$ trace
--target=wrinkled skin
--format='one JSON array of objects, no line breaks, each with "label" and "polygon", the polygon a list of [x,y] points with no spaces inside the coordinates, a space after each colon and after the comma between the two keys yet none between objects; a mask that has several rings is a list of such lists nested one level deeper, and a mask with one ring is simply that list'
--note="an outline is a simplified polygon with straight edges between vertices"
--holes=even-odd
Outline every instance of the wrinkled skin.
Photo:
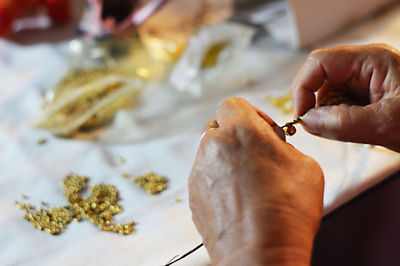
[{"label": "wrinkled skin", "polygon": [[275,133],[272,126],[277,126],[270,118],[243,99],[239,98],[229,98],[222,103],[217,111],[216,122],[211,122],[206,128],[189,179],[189,194],[193,220],[201,236],[214,265],[309,265],[313,240],[320,223],[322,213],[324,181],[322,172],[318,164],[311,158],[306,156],[284,141]]},{"label": "wrinkled skin", "polygon": [[[331,139],[345,141],[380,145],[396,151],[400,151],[400,53],[392,47],[382,44],[373,44],[371,45],[338,47],[316,50],[311,53],[294,80],[291,87],[295,116],[305,115],[302,124],[305,129],[312,134]],[[345,104],[315,108],[320,103],[321,95],[316,97],[315,93],[325,94],[331,89],[349,90],[363,105],[350,105]]]},{"label": "wrinkled skin", "polygon": [[[267,116],[244,100],[239,98],[231,98],[224,101],[217,111],[217,118],[206,126],[189,179],[189,194],[193,220],[215,265],[309,265],[313,240],[321,219],[324,181],[322,172],[317,163],[285,142],[275,123]],[[294,105],[295,117],[303,116],[302,126],[310,133],[330,139],[380,145],[396,151],[400,150],[400,53],[394,49],[383,44],[342,47],[317,50],[312,52],[292,83],[291,89]],[[321,100],[330,90],[342,90],[351,93],[357,101],[356,105],[342,104],[334,106],[318,107]]]}]

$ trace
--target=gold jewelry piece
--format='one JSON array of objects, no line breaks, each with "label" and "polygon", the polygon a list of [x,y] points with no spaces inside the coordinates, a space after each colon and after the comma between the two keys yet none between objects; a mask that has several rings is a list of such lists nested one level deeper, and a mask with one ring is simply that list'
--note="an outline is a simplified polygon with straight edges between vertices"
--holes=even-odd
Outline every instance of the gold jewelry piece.
[{"label": "gold jewelry piece", "polygon": [[297,118],[292,121],[287,123],[281,127],[285,132],[286,135],[289,136],[293,136],[296,132],[296,127],[295,129],[294,124],[296,124],[300,122],[301,121],[301,117],[299,117]]},{"label": "gold jewelry piece", "polygon": [[354,98],[351,93],[346,91],[340,90],[330,90],[326,95],[320,102],[319,106],[323,106],[338,105],[343,104],[343,103],[351,105],[354,104]]}]

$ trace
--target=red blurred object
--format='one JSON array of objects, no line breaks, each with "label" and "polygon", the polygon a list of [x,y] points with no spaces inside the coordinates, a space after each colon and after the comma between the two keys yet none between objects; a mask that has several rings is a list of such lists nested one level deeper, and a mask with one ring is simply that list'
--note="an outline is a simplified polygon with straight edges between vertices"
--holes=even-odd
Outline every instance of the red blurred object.
[{"label": "red blurred object", "polygon": [[70,16],[70,11],[69,0],[0,0],[0,36],[7,37],[12,31],[13,21],[24,15],[28,11],[40,7],[45,7],[48,15],[54,24],[61,24],[65,23],[69,20]]}]

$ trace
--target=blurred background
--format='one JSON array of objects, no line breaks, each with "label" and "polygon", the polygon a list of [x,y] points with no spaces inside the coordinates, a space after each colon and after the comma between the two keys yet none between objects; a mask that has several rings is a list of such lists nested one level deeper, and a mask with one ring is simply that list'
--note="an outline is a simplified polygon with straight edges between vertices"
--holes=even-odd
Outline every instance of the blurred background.
[{"label": "blurred background", "polygon": [[[199,132],[208,121],[215,119],[215,110],[223,98],[234,96],[244,97],[265,112],[280,125],[293,119],[292,103],[289,91],[290,84],[311,49],[353,44],[386,43],[400,49],[400,4],[392,0],[81,0],[0,0],[0,171],[0,207],[4,212],[0,221],[0,241],[6,244],[0,258],[4,265],[114,265],[163,265],[177,254],[182,254],[199,244],[201,240],[192,224],[187,195],[187,179],[198,144]],[[287,141],[319,162],[325,174],[324,221],[316,241],[314,265],[397,265],[398,257],[394,248],[400,235],[396,231],[398,207],[389,205],[396,202],[399,181],[387,181],[375,191],[367,191],[392,175],[391,180],[398,180],[400,167],[399,155],[379,147],[336,142],[311,136],[298,127],[298,132]],[[52,205],[65,206],[59,187],[62,177],[69,171],[90,176],[93,183],[113,184],[120,190],[124,209],[122,219],[138,221],[137,231],[130,237],[112,236],[84,224],[72,225],[60,236],[54,237],[34,229],[23,218],[12,202],[22,194],[30,194],[30,200],[39,204],[45,196]],[[147,196],[120,175],[138,176],[150,170],[169,177],[168,189],[157,196]],[[204,248],[175,265],[208,265],[208,256]],[[365,191],[376,196],[354,198]],[[123,163],[116,163],[115,158],[124,158]]]}]

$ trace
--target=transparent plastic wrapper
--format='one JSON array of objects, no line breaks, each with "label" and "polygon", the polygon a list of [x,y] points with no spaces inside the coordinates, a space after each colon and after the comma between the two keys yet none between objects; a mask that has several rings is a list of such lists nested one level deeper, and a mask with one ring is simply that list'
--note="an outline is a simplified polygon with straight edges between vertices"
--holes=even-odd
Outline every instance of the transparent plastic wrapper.
[{"label": "transparent plastic wrapper", "polygon": [[106,76],[86,85],[71,90],[67,90],[63,92],[49,104],[44,107],[44,113],[42,118],[36,124],[37,127],[48,130],[54,134],[61,136],[71,136],[80,129],[93,128],[103,124],[111,120],[118,109],[125,108],[131,104],[143,86],[143,81],[139,78],[128,78],[121,76],[111,74]]},{"label": "transparent plastic wrapper", "polygon": [[155,59],[168,63],[175,63],[179,58],[187,46],[190,36],[196,34],[200,27],[206,25],[213,25],[226,20],[233,14],[233,0],[176,0],[169,1],[138,28],[140,39],[147,49],[149,54]]},{"label": "transparent plastic wrapper", "polygon": [[247,48],[250,44],[254,32],[253,28],[234,23],[224,23],[216,25],[203,27],[196,35],[191,38],[187,47],[172,71],[169,80],[173,87],[181,91],[185,91],[196,97],[202,96],[206,84],[220,78],[224,71],[229,71],[229,66],[233,64]]},{"label": "transparent plastic wrapper", "polygon": [[139,95],[148,80],[164,79],[165,72],[163,66],[150,59],[145,49],[136,36],[132,35],[129,39],[121,40],[109,38],[98,41],[79,39],[72,40],[69,44],[69,73],[53,88],[47,91],[42,106],[43,114],[40,120],[35,125],[40,128],[47,130],[56,135],[70,137],[76,137],[75,133],[85,133],[84,139],[94,137],[89,130],[96,129],[110,121],[118,110],[136,107],[132,105],[138,100]]},{"label": "transparent plastic wrapper", "polygon": [[[89,129],[101,129],[99,127],[112,119],[118,110],[134,107],[129,103],[140,101],[139,92],[150,82],[157,81],[161,83],[168,81],[170,70],[187,46],[190,36],[196,33],[201,25],[209,23],[216,23],[227,18],[231,13],[231,0],[219,0],[214,2],[209,0],[197,1],[178,0],[169,2],[164,5],[135,31],[126,36],[110,36],[101,39],[85,38],[76,39],[69,42],[69,61],[70,71],[58,85],[47,92],[43,104],[43,116],[36,125],[59,136],[92,138]],[[78,135],[74,133],[83,133],[87,136]],[[97,135],[97,130],[92,132]]]}]

